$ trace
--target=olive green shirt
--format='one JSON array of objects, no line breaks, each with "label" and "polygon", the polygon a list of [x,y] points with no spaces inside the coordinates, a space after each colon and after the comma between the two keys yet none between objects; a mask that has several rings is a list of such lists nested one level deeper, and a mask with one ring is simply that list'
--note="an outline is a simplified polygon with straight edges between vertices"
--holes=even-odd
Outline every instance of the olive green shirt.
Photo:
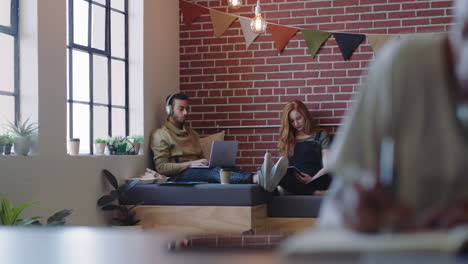
[{"label": "olive green shirt", "polygon": [[199,137],[198,133],[186,125],[181,130],[168,121],[166,123],[160,128],[153,132],[151,142],[151,148],[153,152],[153,158],[156,170],[159,173],[168,176],[173,176],[178,174],[182,165],[180,163],[199,159],[203,158],[202,149],[199,142]]}]

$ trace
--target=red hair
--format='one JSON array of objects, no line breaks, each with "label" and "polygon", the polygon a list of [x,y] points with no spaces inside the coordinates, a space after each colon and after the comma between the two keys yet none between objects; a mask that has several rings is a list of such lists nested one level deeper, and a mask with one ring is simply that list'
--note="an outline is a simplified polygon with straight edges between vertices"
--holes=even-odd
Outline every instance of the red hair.
[{"label": "red hair", "polygon": [[312,134],[315,129],[315,124],[313,120],[312,116],[305,105],[300,101],[295,99],[289,102],[283,109],[281,118],[280,137],[279,145],[280,151],[281,156],[289,158],[294,154],[294,148],[296,141],[296,136],[297,132],[295,128],[291,124],[289,117],[290,113],[294,110],[298,112],[303,116],[304,120],[304,134]]}]

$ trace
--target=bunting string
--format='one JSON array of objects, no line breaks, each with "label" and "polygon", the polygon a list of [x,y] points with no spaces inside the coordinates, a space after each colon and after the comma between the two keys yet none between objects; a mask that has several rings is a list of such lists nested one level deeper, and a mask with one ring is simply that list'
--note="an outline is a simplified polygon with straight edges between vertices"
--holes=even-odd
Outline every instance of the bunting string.
[{"label": "bunting string", "polygon": [[[398,34],[368,34],[341,32],[331,32],[302,28],[291,26],[285,26],[273,23],[267,22],[267,30],[271,35],[275,47],[280,53],[284,50],[290,39],[300,32],[309,50],[310,54],[313,59],[324,43],[328,40],[330,36],[334,36],[344,60],[349,60],[356,49],[360,46],[365,38],[376,53],[386,42],[402,37]],[[247,49],[254,41],[259,36],[250,29],[250,24],[251,18],[241,16],[230,13],[223,12],[184,0],[181,0],[181,6],[182,20],[187,27],[190,27],[195,19],[209,12],[214,31],[214,36],[218,38],[225,32],[236,19],[239,20]]]}]

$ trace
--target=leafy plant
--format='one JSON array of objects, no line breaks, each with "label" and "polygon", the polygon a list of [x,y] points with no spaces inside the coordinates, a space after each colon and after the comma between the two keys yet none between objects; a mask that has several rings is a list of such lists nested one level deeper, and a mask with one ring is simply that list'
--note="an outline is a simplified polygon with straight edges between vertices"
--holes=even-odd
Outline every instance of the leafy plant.
[{"label": "leafy plant", "polygon": [[139,179],[133,180],[123,185],[119,186],[116,177],[112,173],[107,170],[103,170],[103,175],[106,180],[113,188],[113,189],[110,193],[103,196],[97,201],[97,205],[104,211],[117,211],[117,216],[111,219],[116,223],[123,226],[132,226],[138,224],[140,220],[136,220],[136,213],[133,209],[138,205],[128,206],[122,205],[119,203],[124,203],[127,199],[127,192],[140,181]]},{"label": "leafy plant", "polygon": [[136,143],[142,143],[144,139],[145,138],[141,135],[131,135],[126,138],[130,139],[134,139],[132,140]]},{"label": "leafy plant", "polygon": [[15,143],[14,142],[14,141],[13,137],[9,134],[5,134],[4,142],[6,145],[11,144]]},{"label": "leafy plant", "polygon": [[97,138],[93,141],[96,143],[106,143],[106,140],[105,139]]},{"label": "leafy plant", "polygon": [[17,124],[14,123],[10,121],[8,121],[8,128],[10,132],[19,137],[24,137],[28,138],[32,137],[37,129],[38,128],[37,123],[30,123],[30,117],[23,122],[20,120],[18,120]]},{"label": "leafy plant", "polygon": [[24,219],[19,219],[19,216],[24,209],[29,206],[38,202],[32,202],[21,204],[20,206],[16,207],[8,200],[7,199],[3,199],[0,206],[0,225],[29,225],[33,223],[39,219],[40,217],[37,216]]},{"label": "leafy plant", "polygon": [[14,141],[12,136],[8,133],[5,133],[0,135],[0,145],[14,144],[13,143]]},{"label": "leafy plant", "polygon": [[[57,212],[52,215],[53,216],[48,217],[46,224],[44,224],[45,226],[61,226],[65,225],[66,221],[65,220],[66,217],[72,214],[73,210],[69,209],[64,209],[62,210]],[[32,223],[34,225],[43,225],[42,222],[41,224],[38,220]]]},{"label": "leafy plant", "polygon": [[127,138],[126,138],[118,136],[116,137],[109,137],[107,140],[107,144],[109,151],[111,155],[120,154],[127,154],[127,150],[126,152],[128,142]]}]

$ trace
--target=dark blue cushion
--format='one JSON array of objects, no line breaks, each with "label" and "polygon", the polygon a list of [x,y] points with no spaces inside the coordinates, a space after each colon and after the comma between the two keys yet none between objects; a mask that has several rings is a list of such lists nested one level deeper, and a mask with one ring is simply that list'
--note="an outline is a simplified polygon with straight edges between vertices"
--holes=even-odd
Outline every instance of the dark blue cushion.
[{"label": "dark blue cushion", "polygon": [[306,218],[316,218],[318,217],[321,201],[322,203],[323,196],[315,196],[311,195],[305,196],[294,195],[290,196],[276,196],[271,198],[268,205],[268,217],[283,217]]},{"label": "dark blue cushion", "polygon": [[152,184],[139,184],[129,190],[127,204],[158,205],[200,206],[253,206],[266,203],[273,195],[265,191],[256,184],[200,184],[188,186],[168,186]]}]

